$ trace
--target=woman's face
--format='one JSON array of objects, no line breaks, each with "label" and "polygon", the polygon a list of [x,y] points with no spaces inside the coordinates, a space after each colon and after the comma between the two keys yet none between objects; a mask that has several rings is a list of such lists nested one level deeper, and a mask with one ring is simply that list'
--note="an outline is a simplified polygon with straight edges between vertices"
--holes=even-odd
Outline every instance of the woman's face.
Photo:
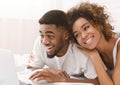
[{"label": "woman's face", "polygon": [[78,19],[74,22],[72,30],[73,30],[74,36],[79,44],[83,47],[88,49],[92,49],[96,48],[97,44],[99,43],[100,37],[100,32],[96,29],[98,28],[94,28],[90,22],[84,18],[80,18]]}]

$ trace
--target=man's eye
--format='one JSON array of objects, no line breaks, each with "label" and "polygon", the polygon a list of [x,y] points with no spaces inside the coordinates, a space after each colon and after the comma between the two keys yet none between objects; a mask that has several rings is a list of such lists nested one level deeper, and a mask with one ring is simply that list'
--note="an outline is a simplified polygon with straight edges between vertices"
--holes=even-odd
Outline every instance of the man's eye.
[{"label": "man's eye", "polygon": [[55,36],[49,35],[48,34],[48,38],[53,39],[54,37]]},{"label": "man's eye", "polygon": [[44,36],[42,35],[39,36],[42,38],[44,38]]}]

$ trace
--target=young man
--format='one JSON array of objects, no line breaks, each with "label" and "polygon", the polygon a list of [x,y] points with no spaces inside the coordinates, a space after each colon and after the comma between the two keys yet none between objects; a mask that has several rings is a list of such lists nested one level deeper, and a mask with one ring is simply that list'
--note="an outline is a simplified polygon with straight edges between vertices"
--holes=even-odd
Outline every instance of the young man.
[{"label": "young man", "polygon": [[[40,30],[39,28],[40,35],[35,42],[31,57],[31,60],[28,66],[28,69],[41,69],[46,65],[50,68],[46,69],[41,70],[43,71],[38,71],[31,76],[30,79],[39,81],[40,80],[45,80],[48,82],[88,82],[93,83],[96,85],[98,84],[97,77],[93,66],[91,62],[88,58],[88,57],[82,54],[75,43],[71,43],[71,42],[69,39],[70,33],[68,27],[69,27],[68,24],[67,20],[66,15],[63,11],[57,10],[51,10],[44,14],[39,21],[40,25]],[[71,76],[78,76],[82,75],[83,74],[86,79],[82,80],[78,79],[72,79]]]}]

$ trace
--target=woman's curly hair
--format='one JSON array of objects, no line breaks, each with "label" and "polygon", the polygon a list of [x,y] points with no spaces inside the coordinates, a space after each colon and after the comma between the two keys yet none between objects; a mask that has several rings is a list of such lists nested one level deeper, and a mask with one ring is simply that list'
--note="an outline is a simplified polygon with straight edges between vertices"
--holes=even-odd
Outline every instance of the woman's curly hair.
[{"label": "woman's curly hair", "polygon": [[105,13],[104,8],[105,7],[99,6],[99,5],[87,2],[82,2],[81,4],[74,7],[70,9],[67,13],[68,20],[70,27],[70,28],[72,32],[72,28],[75,21],[80,18],[84,18],[89,21],[92,25],[98,28],[103,34],[106,40],[108,40],[112,37],[113,31],[112,33],[113,28],[109,22],[109,15]]}]

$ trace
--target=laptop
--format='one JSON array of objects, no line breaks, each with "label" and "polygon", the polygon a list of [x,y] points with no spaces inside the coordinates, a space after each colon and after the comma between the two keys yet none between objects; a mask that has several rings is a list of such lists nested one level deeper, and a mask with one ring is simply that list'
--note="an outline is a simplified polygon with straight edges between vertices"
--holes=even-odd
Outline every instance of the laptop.
[{"label": "laptop", "polygon": [[16,69],[14,60],[12,52],[8,50],[4,49],[0,49],[0,85],[19,85],[19,81],[17,77]]}]

